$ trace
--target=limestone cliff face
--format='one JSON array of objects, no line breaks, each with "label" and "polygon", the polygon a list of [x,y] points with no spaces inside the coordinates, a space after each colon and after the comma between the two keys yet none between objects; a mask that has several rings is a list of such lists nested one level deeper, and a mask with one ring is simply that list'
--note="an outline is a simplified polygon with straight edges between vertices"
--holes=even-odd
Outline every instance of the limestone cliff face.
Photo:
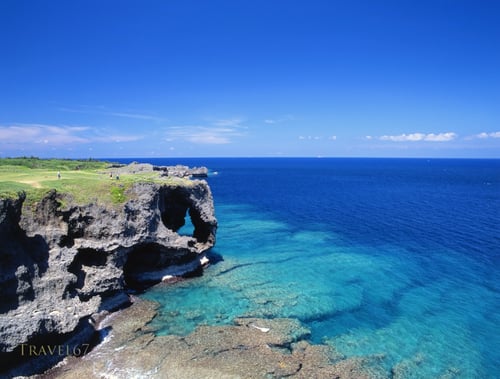
[{"label": "limestone cliff face", "polygon": [[[200,260],[208,249],[214,245],[217,225],[210,188],[205,181],[197,180],[178,185],[146,183],[135,184],[127,193],[129,200],[121,207],[93,203],[82,206],[73,204],[69,196],[51,191],[41,201],[29,208],[23,205],[24,194],[15,199],[0,199],[0,363],[18,355],[21,344],[34,343],[58,343],[90,333],[89,320],[92,315],[118,307],[129,301],[124,289],[139,288],[158,282],[167,275],[183,275],[201,269]],[[189,215],[194,228],[193,235],[181,235],[177,233]]]}]

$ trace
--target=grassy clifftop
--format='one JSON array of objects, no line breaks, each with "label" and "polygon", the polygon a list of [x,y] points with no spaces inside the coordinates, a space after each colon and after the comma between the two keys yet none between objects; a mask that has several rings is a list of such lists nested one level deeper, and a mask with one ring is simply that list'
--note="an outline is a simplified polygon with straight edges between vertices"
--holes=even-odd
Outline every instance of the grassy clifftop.
[{"label": "grassy clifftop", "polygon": [[[185,179],[170,177],[161,177],[159,171],[149,171],[133,173],[124,172],[115,168],[108,162],[92,160],[71,160],[27,158],[6,158],[0,160],[0,198],[16,197],[20,191],[26,192],[28,202],[34,202],[39,200],[51,189],[55,189],[59,192],[71,195],[75,202],[83,204],[93,201],[112,204],[120,204],[127,200],[126,191],[134,182],[155,182],[187,185],[190,181]],[[117,180],[117,172],[119,176]]]}]

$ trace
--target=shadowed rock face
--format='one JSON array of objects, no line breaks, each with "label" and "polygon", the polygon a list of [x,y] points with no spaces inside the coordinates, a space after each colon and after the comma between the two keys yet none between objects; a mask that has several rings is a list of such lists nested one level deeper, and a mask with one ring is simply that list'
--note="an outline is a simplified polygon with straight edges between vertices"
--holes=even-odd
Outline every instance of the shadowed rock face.
[{"label": "shadowed rock face", "polygon": [[199,242],[213,245],[215,242],[215,234],[213,230],[213,205],[208,202],[200,202],[199,199],[203,199],[211,197],[208,186],[198,186],[194,188],[179,187],[175,188],[162,188],[160,192],[160,202],[159,206],[161,213],[163,222],[166,227],[174,231],[185,225],[185,219],[187,211],[194,227],[193,237]]},{"label": "shadowed rock face", "polygon": [[[211,192],[205,181],[193,181],[182,185],[136,184],[127,193],[129,200],[120,209],[93,203],[82,206],[73,204],[68,196],[53,191],[31,208],[23,207],[24,195],[14,200],[0,198],[0,370],[17,364],[28,358],[19,353],[23,344],[58,344],[69,341],[79,343],[90,338],[95,331],[88,319],[100,313],[116,309],[129,303],[126,288],[141,288],[158,282],[166,275],[184,275],[201,269],[200,260],[206,251],[214,245],[217,225]],[[194,227],[193,236],[180,236],[177,231],[188,214]],[[19,374],[29,374],[40,369],[34,365]],[[48,357],[44,357],[43,364],[53,364]]]},{"label": "shadowed rock face", "polygon": [[19,222],[21,218],[21,209],[24,198],[22,194],[18,199],[14,200],[10,199],[0,199],[0,312],[5,313],[13,309],[17,308],[20,303],[33,300],[35,295],[32,284],[32,280],[35,275],[43,274],[47,270],[48,246],[41,236],[28,237],[19,226]]}]

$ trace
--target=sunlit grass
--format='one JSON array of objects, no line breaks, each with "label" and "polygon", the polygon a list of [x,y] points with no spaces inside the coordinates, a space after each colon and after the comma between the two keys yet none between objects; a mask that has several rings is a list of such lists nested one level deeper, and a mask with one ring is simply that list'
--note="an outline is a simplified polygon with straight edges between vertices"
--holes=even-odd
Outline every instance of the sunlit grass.
[{"label": "sunlit grass", "polygon": [[61,170],[59,171],[76,170],[88,170],[105,168],[108,164],[107,162],[92,160],[81,160],[59,159],[42,159],[35,157],[22,157],[18,158],[8,158],[0,159],[0,166],[7,166],[32,169]]},{"label": "sunlit grass", "polygon": [[[115,175],[109,176],[112,171],[109,163],[94,161],[40,160],[35,158],[19,158],[15,159],[0,159],[0,198],[15,198],[19,192],[24,191],[27,196],[26,203],[32,203],[38,201],[51,189],[70,195],[76,204],[86,204],[92,202],[114,205],[122,204],[129,199],[130,195],[127,191],[135,182],[153,182],[187,186],[192,185],[191,180],[172,177],[161,177],[158,171],[129,174],[120,174],[119,179]],[[22,165],[23,161],[27,165]]]}]

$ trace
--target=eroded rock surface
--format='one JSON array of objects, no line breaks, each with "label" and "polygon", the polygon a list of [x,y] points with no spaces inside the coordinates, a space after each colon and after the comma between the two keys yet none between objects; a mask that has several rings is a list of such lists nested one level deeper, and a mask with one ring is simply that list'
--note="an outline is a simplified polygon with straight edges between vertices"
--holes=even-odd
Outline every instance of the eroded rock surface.
[{"label": "eroded rock surface", "polygon": [[287,377],[309,379],[313,378],[362,379],[385,377],[377,362],[369,358],[346,358],[327,345],[312,345],[306,341],[310,331],[294,319],[260,319],[244,318],[235,320],[235,325],[227,326],[201,326],[187,336],[156,336],[148,330],[147,324],[156,314],[156,304],[148,301],[139,301],[128,308],[104,321],[102,327],[109,333],[104,342],[87,355],[80,358],[71,357],[60,366],[37,378],[73,378],[77,377],[94,378],[110,377],[123,378],[167,378],[171,379],[210,378],[283,378]]},{"label": "eroded rock surface", "polygon": [[[23,206],[24,194],[15,199],[0,199],[0,371],[28,359],[21,351],[23,344],[49,345],[88,340],[94,332],[91,316],[96,320],[100,315],[129,303],[125,288],[143,287],[156,283],[170,275],[183,275],[199,270],[206,251],[214,245],[217,225],[211,192],[205,181],[185,181],[179,185],[146,183],[136,184],[127,191],[128,201],[121,207],[101,204],[97,202],[85,205],[77,205],[66,195],[52,191],[32,207]],[[195,228],[193,235],[180,235],[176,232],[184,223],[187,215]],[[37,368],[31,367],[19,373],[28,373]],[[47,364],[51,360],[45,356],[41,363]]]},{"label": "eroded rock surface", "polygon": [[158,166],[147,163],[140,163],[134,162],[127,165],[112,165],[109,171],[112,174],[118,175],[123,174],[133,174],[143,172],[161,171],[162,176],[172,176],[184,178],[188,177],[199,178],[203,178],[208,176],[208,169],[205,167],[189,167],[184,165],[168,166]]}]

